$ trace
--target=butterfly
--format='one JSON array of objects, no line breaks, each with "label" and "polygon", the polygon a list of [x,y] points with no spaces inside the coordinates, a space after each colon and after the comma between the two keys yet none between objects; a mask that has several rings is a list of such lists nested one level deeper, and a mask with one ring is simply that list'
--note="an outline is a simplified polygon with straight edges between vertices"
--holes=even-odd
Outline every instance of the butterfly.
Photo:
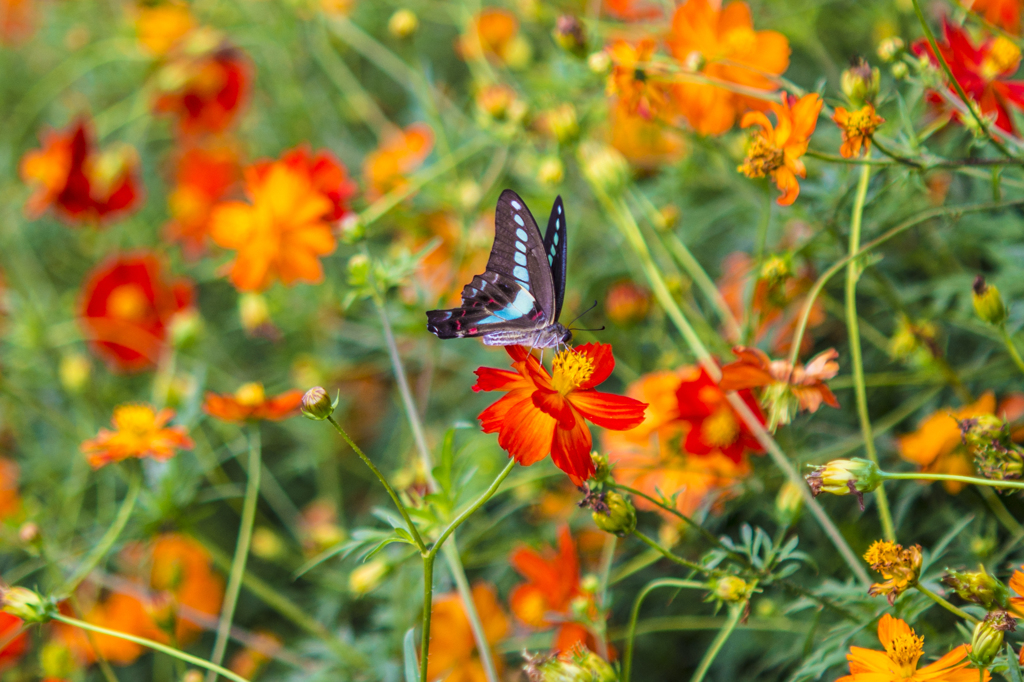
[{"label": "butterfly", "polygon": [[427,311],[428,330],[440,338],[482,337],[484,344],[497,346],[522,345],[537,348],[549,348],[570,342],[573,333],[558,321],[564,299],[567,251],[565,214],[561,197],[555,199],[543,240],[536,222],[521,196],[506,188],[498,199],[495,217],[495,237],[485,272],[477,276],[462,290],[462,306],[456,309]]}]

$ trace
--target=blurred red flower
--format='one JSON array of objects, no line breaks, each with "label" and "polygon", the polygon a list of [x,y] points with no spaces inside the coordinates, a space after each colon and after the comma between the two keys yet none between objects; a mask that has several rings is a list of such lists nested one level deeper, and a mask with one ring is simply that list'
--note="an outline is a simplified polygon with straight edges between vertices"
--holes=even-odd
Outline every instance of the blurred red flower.
[{"label": "blurred red flower", "polygon": [[9,667],[17,661],[24,654],[28,647],[28,635],[27,631],[18,632],[23,625],[23,620],[5,612],[0,612],[0,643],[4,643],[0,651],[0,671]]},{"label": "blurred red flower", "polygon": [[370,197],[374,198],[406,184],[406,176],[420,166],[430,153],[434,143],[434,135],[432,130],[427,124],[415,123],[392,135],[382,141],[377,150],[367,155],[364,160],[363,173]]},{"label": "blurred red flower", "polygon": [[595,391],[594,387],[606,380],[614,368],[611,345],[590,343],[573,349],[566,349],[553,359],[551,375],[523,346],[505,346],[513,362],[514,372],[483,367],[476,370],[478,378],[473,391],[506,391],[506,395],[482,412],[479,417],[485,433],[499,433],[499,445],[525,467],[543,459],[550,453],[555,465],[569,475],[574,484],[580,485],[596,471],[590,457],[592,440],[586,421],[607,429],[622,430],[638,426],[644,419],[645,404],[631,398]]},{"label": "blurred red flower", "polygon": [[[1024,81],[1007,80],[1018,70],[1021,59],[1021,50],[1015,43],[1002,36],[989,38],[975,47],[965,30],[946,22],[944,26],[945,43],[938,43],[939,51],[962,89],[979,106],[983,116],[995,116],[995,126],[1012,134],[1015,129],[1008,110],[1010,106],[1024,108]],[[958,95],[950,83],[945,96],[932,90],[928,100],[945,114],[950,115],[953,120],[962,120],[960,113],[951,107],[946,98],[959,101]],[[916,42],[912,47],[914,54],[927,56],[934,66],[938,66],[939,62],[927,41],[923,39]]]},{"label": "blurred red flower", "polygon": [[[684,448],[688,453],[701,456],[719,452],[737,464],[742,461],[745,453],[749,451],[763,453],[762,447],[726,399],[725,393],[711,378],[704,369],[691,368],[689,372],[685,373],[676,392],[679,418],[690,427],[684,442]],[[742,390],[739,395],[763,425],[764,419],[756,400],[750,390]]]},{"label": "blurred red flower", "polygon": [[36,0],[0,0],[0,44],[16,44],[28,37],[34,29],[34,8],[36,4]]},{"label": "blurred red flower", "polygon": [[92,350],[115,371],[138,371],[156,364],[167,339],[169,325],[176,314],[191,308],[194,288],[186,279],[166,280],[159,259],[152,253],[143,252],[113,257],[92,271],[83,286],[79,322]]},{"label": "blurred red flower", "polygon": [[1021,26],[1021,14],[1022,4],[1021,0],[975,0],[965,3],[971,11],[981,15],[988,21],[1015,35],[1019,35]]},{"label": "blurred red flower", "polygon": [[208,147],[192,147],[186,150],[177,161],[175,186],[168,198],[171,219],[165,227],[166,235],[169,240],[181,243],[187,257],[197,258],[206,247],[210,229],[210,218],[214,206],[228,195],[241,179],[241,168],[237,153],[231,146],[212,146]]},{"label": "blurred red flower", "polygon": [[51,207],[60,218],[74,224],[95,223],[123,216],[137,208],[141,202],[142,188],[137,176],[138,160],[134,148],[122,144],[112,145],[101,151],[96,149],[90,122],[85,118],[80,118],[62,131],[46,131],[41,135],[42,149],[28,151],[20,162],[20,176],[35,190],[24,207],[29,218],[37,218]]},{"label": "blurred red flower", "polygon": [[322,150],[313,153],[308,144],[303,144],[284,153],[279,162],[266,160],[255,163],[251,168],[257,178],[262,179],[271,171],[275,163],[279,163],[308,175],[314,187],[331,202],[332,208],[325,214],[324,219],[333,222],[339,220],[351,212],[349,201],[355,196],[357,189],[355,182],[351,179],[345,166],[328,151]]},{"label": "blurred red flower", "polygon": [[0,521],[13,517],[21,510],[21,500],[19,490],[19,465],[14,461],[4,457],[0,457]]},{"label": "blurred red flower", "polygon": [[126,404],[115,408],[112,419],[114,431],[101,428],[97,436],[82,443],[81,450],[88,458],[89,463],[94,469],[130,458],[150,458],[158,460],[167,460],[174,456],[179,449],[191,449],[194,445],[184,426],[166,426],[175,413],[169,409],[156,410],[151,406],[143,404]]},{"label": "blurred red flower", "polygon": [[655,20],[663,17],[663,9],[655,3],[638,0],[604,0],[602,4],[603,11],[612,16],[621,20],[630,21]]},{"label": "blurred red flower", "polygon": [[223,421],[239,423],[252,420],[269,420],[278,421],[294,415],[299,408],[304,392],[299,390],[292,390],[270,398],[266,396],[262,384],[253,382],[242,385],[234,394],[223,395],[207,392],[202,409],[208,414]]},{"label": "blurred red flower", "polygon": [[160,86],[159,94],[154,104],[155,112],[170,114],[177,119],[178,129],[183,135],[192,136],[199,134],[223,132],[235,123],[248,98],[252,78],[248,62],[241,51],[223,44],[213,50],[194,56],[183,51],[169,61],[163,68],[157,79]]}]

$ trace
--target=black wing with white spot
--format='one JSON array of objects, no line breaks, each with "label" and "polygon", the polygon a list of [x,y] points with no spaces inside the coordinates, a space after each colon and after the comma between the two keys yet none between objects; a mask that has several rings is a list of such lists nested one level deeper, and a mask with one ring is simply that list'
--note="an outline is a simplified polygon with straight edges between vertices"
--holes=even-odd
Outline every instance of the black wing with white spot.
[{"label": "black wing with white spot", "polygon": [[553,322],[559,319],[563,303],[566,283],[567,267],[567,233],[566,218],[562,198],[557,196],[552,208],[543,241],[543,245],[550,268],[555,297],[555,309]]}]

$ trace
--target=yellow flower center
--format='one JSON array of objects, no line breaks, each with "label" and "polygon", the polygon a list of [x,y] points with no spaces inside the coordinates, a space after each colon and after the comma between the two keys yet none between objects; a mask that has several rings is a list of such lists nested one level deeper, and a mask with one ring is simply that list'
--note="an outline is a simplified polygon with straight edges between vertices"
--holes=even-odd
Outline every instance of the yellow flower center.
[{"label": "yellow flower center", "polygon": [[885,541],[879,540],[872,544],[863,556],[864,560],[876,570],[878,566],[889,565],[899,562],[901,559],[902,546],[890,541]]},{"label": "yellow flower center", "polygon": [[701,429],[701,434],[705,443],[717,447],[728,446],[735,442],[739,430],[739,426],[729,407],[722,406],[702,422]]},{"label": "yellow flower center", "polygon": [[152,408],[146,405],[122,405],[115,409],[112,421],[119,432],[142,438],[150,434],[157,429],[156,413]]},{"label": "yellow flower center", "polygon": [[765,137],[760,134],[752,138],[747,148],[747,155],[743,162],[737,169],[749,178],[759,178],[764,177],[785,165],[784,152]]},{"label": "yellow flower center", "polygon": [[262,404],[265,400],[265,393],[264,388],[261,383],[255,382],[251,382],[243,385],[237,389],[234,395],[237,402],[242,405],[252,407]]},{"label": "yellow flower center", "polygon": [[109,296],[107,302],[107,314],[113,318],[131,321],[139,321],[145,317],[149,306],[149,302],[141,287],[135,284],[124,284],[114,289]]},{"label": "yellow flower center", "polygon": [[917,636],[912,629],[909,633],[897,634],[886,646],[886,651],[891,661],[900,666],[901,677],[908,678],[913,676],[916,671],[918,661],[923,653],[923,637]]},{"label": "yellow flower center", "polygon": [[852,137],[866,137],[873,134],[882,120],[876,114],[873,106],[869,104],[858,110],[849,113],[846,123],[844,127],[848,135]]},{"label": "yellow flower center", "polygon": [[571,392],[590,379],[594,371],[593,361],[588,355],[569,349],[557,354],[552,362],[552,382],[554,389],[564,396]]},{"label": "yellow flower center", "polygon": [[980,72],[985,80],[991,80],[1001,74],[1015,71],[1021,58],[1021,50],[1017,45],[1003,36],[999,36],[991,44],[988,51],[981,64]]}]

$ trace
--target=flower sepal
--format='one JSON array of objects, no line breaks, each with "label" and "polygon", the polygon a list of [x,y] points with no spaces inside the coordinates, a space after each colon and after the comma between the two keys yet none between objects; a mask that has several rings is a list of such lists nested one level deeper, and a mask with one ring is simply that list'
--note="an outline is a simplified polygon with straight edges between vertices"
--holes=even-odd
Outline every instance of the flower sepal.
[{"label": "flower sepal", "polygon": [[58,613],[55,601],[51,598],[42,596],[36,592],[24,587],[15,586],[13,587],[0,587],[0,609],[23,620],[27,623],[41,623],[50,621]]},{"label": "flower sepal", "polygon": [[871,461],[860,458],[834,460],[823,466],[814,467],[814,471],[805,477],[815,497],[823,492],[839,495],[853,494],[857,496],[862,510],[864,509],[863,500],[863,493],[875,491],[883,481],[879,468]]},{"label": "flower sepal", "polygon": [[958,596],[966,601],[978,604],[987,609],[997,608],[1004,609],[1009,608],[1009,590],[1003,583],[986,572],[983,566],[977,571],[962,571],[946,568],[947,574],[941,581],[956,592]]}]

